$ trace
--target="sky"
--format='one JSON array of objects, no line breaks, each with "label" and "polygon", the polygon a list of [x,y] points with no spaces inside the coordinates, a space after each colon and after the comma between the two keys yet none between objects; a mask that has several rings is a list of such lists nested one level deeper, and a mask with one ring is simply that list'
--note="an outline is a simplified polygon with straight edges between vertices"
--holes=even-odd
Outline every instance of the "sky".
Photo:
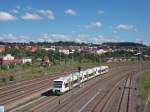
[{"label": "sky", "polygon": [[150,45],[150,36],[149,38],[150,32],[150,0],[37,0],[0,0],[0,41],[9,42],[26,42],[33,41],[37,42],[48,41],[52,42],[57,41],[74,41],[79,42],[94,43],[99,44],[105,42],[125,42],[123,41],[132,42],[142,42],[146,44]]}]

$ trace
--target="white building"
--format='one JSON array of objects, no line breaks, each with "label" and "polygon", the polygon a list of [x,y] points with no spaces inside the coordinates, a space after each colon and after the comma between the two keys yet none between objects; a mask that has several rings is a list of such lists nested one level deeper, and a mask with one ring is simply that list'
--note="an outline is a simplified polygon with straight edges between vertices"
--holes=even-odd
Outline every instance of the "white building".
[{"label": "white building", "polygon": [[23,64],[28,63],[32,63],[32,59],[28,58],[23,58],[22,61]]},{"label": "white building", "polygon": [[7,54],[7,55],[3,57],[4,62],[6,60],[11,61],[15,59],[16,58],[11,55],[12,54]]},{"label": "white building", "polygon": [[56,49],[52,47],[48,48],[42,48],[43,50],[50,51],[55,51]]},{"label": "white building", "polygon": [[100,49],[95,52],[100,55],[104,53],[109,52],[103,49]]},{"label": "white building", "polygon": [[69,55],[70,53],[69,49],[59,49],[60,54],[61,53],[65,53],[63,54]]}]

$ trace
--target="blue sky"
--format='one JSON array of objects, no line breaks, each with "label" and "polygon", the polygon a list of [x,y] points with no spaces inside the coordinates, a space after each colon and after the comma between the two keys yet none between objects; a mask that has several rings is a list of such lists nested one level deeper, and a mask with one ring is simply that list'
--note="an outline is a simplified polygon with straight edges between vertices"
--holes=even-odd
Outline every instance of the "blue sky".
[{"label": "blue sky", "polygon": [[0,0],[0,41],[7,41],[11,42],[15,41],[19,42],[38,41],[57,41],[61,40],[65,41],[90,42],[95,43],[123,41],[139,42],[142,40],[145,44],[150,44],[150,38],[149,40],[150,30],[150,12],[149,14],[150,8],[150,0],[37,0]]}]

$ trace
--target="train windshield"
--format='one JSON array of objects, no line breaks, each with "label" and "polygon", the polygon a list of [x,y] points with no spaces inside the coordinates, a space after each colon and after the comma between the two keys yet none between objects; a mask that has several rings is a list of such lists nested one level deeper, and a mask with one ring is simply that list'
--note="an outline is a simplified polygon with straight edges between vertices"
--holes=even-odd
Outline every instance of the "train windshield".
[{"label": "train windshield", "polygon": [[62,83],[64,82],[60,81],[54,81],[54,84],[53,84],[55,88],[62,88]]}]

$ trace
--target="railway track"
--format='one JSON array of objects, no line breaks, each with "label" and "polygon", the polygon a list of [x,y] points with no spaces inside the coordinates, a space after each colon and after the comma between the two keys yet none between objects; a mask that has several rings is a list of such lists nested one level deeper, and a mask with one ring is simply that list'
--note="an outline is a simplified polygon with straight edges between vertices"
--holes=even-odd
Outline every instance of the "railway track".
[{"label": "railway track", "polygon": [[[26,110],[24,111],[31,112],[29,111],[35,112],[39,112],[43,109],[47,108],[52,102],[56,102],[53,104],[57,104],[55,103],[59,104],[58,103],[58,97],[56,97],[53,99],[53,97],[49,96],[51,97],[43,97],[38,101],[34,103],[29,106],[29,105],[23,107],[23,109],[20,109],[21,111],[18,112],[22,112],[22,110]],[[56,111],[58,110],[61,111],[65,108],[66,108],[68,112],[71,108],[69,107],[74,106],[69,104],[69,101],[70,103],[72,99],[70,98],[69,98],[63,102],[61,102],[61,103],[58,107],[58,105],[55,106],[57,107],[53,106],[55,107],[53,108],[58,108]],[[80,101],[83,96],[81,95],[85,92],[80,92],[82,93],[78,92],[81,93],[76,95],[80,98],[78,98],[74,97],[75,100],[78,99],[77,103],[78,102]],[[130,69],[134,69],[129,67],[123,71],[116,73],[117,74],[122,74],[120,73],[124,72],[130,68]],[[70,106],[65,107],[67,106],[65,106],[63,105],[65,102],[68,102],[65,104]],[[49,111],[54,111],[55,112],[55,110],[56,109],[54,109],[53,109]],[[64,106],[59,107],[61,106],[60,105],[62,105]],[[52,98],[53,100],[50,99]],[[83,91],[85,91],[84,89]],[[73,102],[72,104],[74,104]],[[96,83],[95,84],[96,86]],[[68,93],[69,95],[69,92]],[[88,93],[87,94],[88,96]]]},{"label": "railway track", "polygon": [[[102,98],[106,100],[99,99],[101,100],[98,101],[100,102],[95,105],[97,106],[94,106],[92,110],[89,110],[89,112],[136,112],[136,102],[134,102],[133,97],[134,94],[134,100],[135,98],[135,97],[137,93],[136,94],[136,89],[135,78],[132,77],[137,77],[137,75],[142,71],[140,71],[137,69],[135,70],[129,74],[128,78],[125,81],[123,85],[122,83],[122,87],[119,87],[119,90],[117,89],[111,92],[108,92],[107,95],[104,96],[107,96]],[[149,64],[147,64],[143,66],[143,70],[145,70],[149,68]]]},{"label": "railway track", "polygon": [[[21,112],[22,110],[28,110],[28,111],[31,111],[31,110],[33,111],[34,110],[34,107],[37,107],[35,110],[37,110],[42,108],[46,106],[41,105],[44,103],[44,105],[48,105],[52,101],[50,100],[51,98],[47,97],[46,98],[44,97],[42,98],[42,100],[40,100],[32,104],[30,104],[30,106],[26,106],[21,109]],[[120,72],[117,72],[119,74]],[[126,69],[124,71],[126,71]],[[43,99],[45,99],[43,100]],[[82,94],[82,93],[81,93]],[[57,100],[57,99],[56,100]],[[57,101],[58,102],[58,101]],[[38,102],[38,103],[37,103]],[[36,112],[37,112],[37,111]]]},{"label": "railway track", "polygon": [[[50,89],[50,85],[52,81],[49,80],[52,80],[58,77],[65,75],[66,74],[57,74],[52,76],[47,76],[41,79],[40,78],[27,81],[24,81],[18,84],[19,83],[17,83],[13,85],[8,86],[8,85],[4,87],[1,87],[0,98],[0,105],[4,105],[6,109],[10,109],[20,104],[21,103],[27,102],[29,100],[34,99],[29,97],[30,96],[35,93],[39,93],[38,92],[40,93],[34,97],[36,97],[40,96],[42,92],[43,92],[47,90],[49,87]],[[76,71],[74,69],[73,71],[69,71],[69,73]],[[28,97],[30,98],[25,98]],[[39,92],[40,90],[41,92]],[[25,85],[22,85],[23,84]]]},{"label": "railway track", "polygon": [[[121,105],[123,105],[123,108],[119,109],[121,110],[115,111],[113,112],[132,112],[131,109],[132,108],[131,105],[132,104],[130,98],[131,100],[131,89],[136,89],[131,87],[132,81],[132,75],[129,75],[133,73],[132,69],[129,73],[128,78],[126,79],[124,83],[125,83],[124,87],[125,86],[124,90],[125,88],[125,92],[121,94],[127,98],[123,98]],[[98,95],[99,99],[100,99],[96,107],[90,106],[94,108],[93,109],[92,111],[91,108],[85,110],[87,111],[84,111],[84,108],[83,111],[84,112],[105,112],[105,108],[104,110],[105,105],[109,102],[111,102],[111,99],[113,95],[112,95],[115,91],[116,88],[118,91],[117,87],[117,85],[114,90],[111,91],[113,92],[105,92],[107,93],[103,96],[100,96],[100,94]],[[61,112],[72,112],[71,107],[72,107],[81,102],[81,100],[83,100],[81,96],[79,99],[79,100],[75,98],[73,99],[77,101],[71,105],[72,104],[65,109],[61,109],[57,111]],[[90,102],[86,103],[87,104],[83,105],[83,107],[86,106],[86,108],[88,108],[89,104],[88,103]],[[147,69],[148,67],[149,66],[145,66],[144,69]],[[81,112],[82,112],[82,108],[78,111]],[[102,101],[102,98],[106,100],[104,101]],[[139,72],[135,70],[134,70],[134,72]],[[97,98],[93,98],[97,100],[98,98],[96,97]],[[93,100],[94,99],[90,99],[89,101]],[[110,111],[112,112],[111,108],[109,111],[110,112]],[[108,97],[106,99],[105,95],[106,96]],[[93,104],[94,103],[90,104],[93,105]],[[106,95],[107,94],[108,94],[110,95]],[[115,103],[117,102],[112,102]],[[84,95],[83,97],[85,97]],[[76,107],[78,107],[77,105]],[[65,108],[64,106],[63,108]],[[103,103],[100,103],[101,102]]]},{"label": "railway track", "polygon": [[[123,76],[117,80],[113,81],[112,83],[112,87],[104,91],[106,92],[103,94],[99,94],[95,99],[90,105],[93,104],[92,107],[89,108],[88,106],[89,109],[87,110],[90,112],[103,112],[103,110],[111,98],[113,93],[115,93],[113,92],[117,90],[115,89],[118,89],[120,84],[124,82],[125,80],[126,82],[127,76],[125,76],[129,73],[124,73],[127,74]],[[82,112],[81,110],[80,112]],[[84,110],[83,112],[85,112]]]},{"label": "railway track", "polygon": [[[95,83],[91,85],[86,88],[85,87],[82,93],[82,91],[75,96],[64,102],[60,106],[53,108],[55,109],[49,110],[53,112],[59,112],[57,111],[64,112],[71,112],[72,110],[73,105],[78,103],[82,98],[86,96],[92,91],[97,90],[96,88],[102,84],[102,80],[101,82],[98,82],[101,80],[97,80],[99,81],[94,82]],[[113,76],[110,76],[103,79],[104,82],[103,83],[106,81],[112,80],[113,78]],[[125,72],[124,75],[120,78],[119,79],[119,80],[124,77],[125,73],[126,74]],[[114,82],[116,82],[115,80]]]},{"label": "railway track", "polygon": [[[22,81],[14,83],[10,83],[10,84],[4,86],[0,86],[0,95],[4,94],[8,92],[16,89],[17,86],[17,89],[22,87],[30,85],[32,83],[38,83],[38,82],[43,80],[44,81],[46,79],[53,78],[51,77],[56,78],[54,77],[65,75],[65,73],[56,73],[52,75],[43,76],[43,77],[36,78],[29,80]],[[69,73],[74,72],[78,70],[76,69],[73,69],[65,72]]]},{"label": "railway track", "polygon": [[[120,97],[121,98],[119,98],[117,106],[117,109],[116,110],[112,110],[112,111],[117,112],[131,112],[130,109],[130,94],[131,84],[132,76],[129,74],[126,79],[122,82],[121,81],[118,83],[123,83],[124,88],[123,86],[122,89],[123,89]],[[112,100],[115,94],[117,94],[114,92],[116,92],[118,88],[121,88],[118,85],[115,85],[112,89],[107,92],[108,93],[104,95],[102,99],[98,101],[91,111],[92,112],[103,112],[107,111],[105,112],[109,111],[106,109],[110,108],[109,103],[110,105],[110,102],[114,101]],[[113,103],[117,103],[117,102],[113,102]]]},{"label": "railway track", "polygon": [[117,112],[131,112],[130,109],[130,101],[131,103],[130,96],[132,87],[131,84],[132,79],[132,75],[129,75],[129,76],[126,83],[125,88],[124,86],[123,91],[120,99],[118,108]]}]

